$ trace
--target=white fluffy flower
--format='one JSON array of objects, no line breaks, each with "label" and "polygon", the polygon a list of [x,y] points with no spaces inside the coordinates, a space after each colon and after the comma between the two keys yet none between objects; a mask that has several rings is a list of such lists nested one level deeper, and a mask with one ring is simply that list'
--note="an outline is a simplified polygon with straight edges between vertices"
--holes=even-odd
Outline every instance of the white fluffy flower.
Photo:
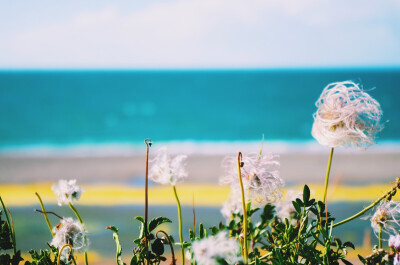
[{"label": "white fluffy flower", "polygon": [[370,220],[371,222],[371,226],[376,234],[382,225],[382,231],[391,234],[396,234],[398,231],[400,226],[399,222],[400,218],[400,203],[395,201],[388,201],[390,202],[383,201],[379,205]]},{"label": "white fluffy flower", "polygon": [[53,185],[51,189],[53,190],[57,197],[58,205],[61,206],[64,204],[72,203],[78,200],[83,192],[83,189],[76,185],[76,180],[59,180],[58,184],[54,185]]},{"label": "white fluffy flower", "polygon": [[333,147],[341,146],[346,147],[354,146],[360,149],[364,149],[373,144],[376,133],[382,130],[383,126],[379,123],[383,114],[379,103],[368,94],[361,89],[356,83],[349,81],[344,81],[330,84],[326,86],[316,104],[318,109],[314,115],[314,122],[312,130],[312,136],[322,145]]},{"label": "white fluffy flower", "polygon": [[400,235],[396,234],[398,235],[392,236],[394,235],[390,235],[388,244],[392,249],[392,247],[396,249],[396,251],[400,252]]},{"label": "white fluffy flower", "polygon": [[[289,190],[286,194],[285,198],[282,200],[275,203],[277,215],[278,216],[284,221],[286,218],[290,221],[297,221],[293,219],[293,215],[297,212],[296,211],[293,205],[292,201],[295,201],[297,198],[302,199],[303,195],[302,196],[302,192],[297,191]],[[290,223],[294,224],[296,223],[292,222]]]},{"label": "white fluffy flower", "polygon": [[[243,164],[241,171],[242,180],[245,192],[245,196],[246,200],[258,203],[269,203],[274,202],[281,197],[281,193],[280,188],[283,187],[284,183],[283,179],[279,176],[279,162],[275,159],[278,157],[271,155],[265,155],[252,154],[243,156],[242,160]],[[227,173],[221,180],[221,184],[230,184],[233,191],[236,190],[236,194],[240,194],[240,184],[238,178],[238,174],[237,157],[229,157],[224,160],[223,164]]]},{"label": "white fluffy flower", "polygon": [[399,253],[396,253],[393,261],[393,265],[400,265],[400,260]]},{"label": "white fluffy flower", "polygon": [[184,163],[187,157],[186,155],[179,155],[171,159],[167,153],[167,147],[162,147],[164,148],[159,149],[155,158],[150,162],[153,164],[151,169],[149,173],[149,177],[154,181],[161,184],[168,184],[175,185],[179,182],[183,181],[188,175],[187,171],[186,171]]},{"label": "white fluffy flower", "polygon": [[[70,244],[74,251],[82,252],[87,251],[88,247],[87,231],[85,230],[84,226],[77,221],[75,221],[71,218],[65,218],[61,220],[61,223],[54,227],[53,230],[55,234],[50,244],[51,245],[59,249],[60,249],[66,244]],[[68,249],[66,248],[63,252],[63,258],[68,258]]]},{"label": "white fluffy flower", "polygon": [[227,263],[233,265],[238,263],[241,261],[240,252],[240,247],[237,241],[228,237],[226,232],[220,232],[216,235],[197,241],[193,242],[192,247],[193,257],[197,264],[202,265],[215,265],[219,264],[217,261],[218,257],[224,259]]}]

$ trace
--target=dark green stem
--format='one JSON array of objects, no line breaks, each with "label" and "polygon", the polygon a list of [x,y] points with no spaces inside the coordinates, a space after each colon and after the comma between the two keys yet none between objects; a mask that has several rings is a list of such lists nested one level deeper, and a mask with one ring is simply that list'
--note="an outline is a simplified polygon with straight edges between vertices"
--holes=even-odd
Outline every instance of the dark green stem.
[{"label": "dark green stem", "polygon": [[0,195],[0,201],[7,220],[7,224],[11,233],[11,237],[13,242],[13,247],[14,255],[15,255],[17,251],[16,252],[16,247],[15,232],[13,224],[10,220],[10,218],[8,210],[5,206],[5,205]]}]

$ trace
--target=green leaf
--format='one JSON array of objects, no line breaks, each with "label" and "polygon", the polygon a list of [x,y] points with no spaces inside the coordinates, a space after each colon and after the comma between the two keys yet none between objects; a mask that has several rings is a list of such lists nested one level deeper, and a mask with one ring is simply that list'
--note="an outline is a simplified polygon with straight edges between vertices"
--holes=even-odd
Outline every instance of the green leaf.
[{"label": "green leaf", "polygon": [[303,200],[304,204],[306,204],[307,205],[310,198],[310,190],[308,186],[306,185],[305,184],[303,191]]},{"label": "green leaf", "polygon": [[137,216],[134,218],[144,224],[145,222],[144,218],[141,216]]},{"label": "green leaf", "polygon": [[113,237],[116,243],[116,263],[119,265],[125,265],[125,264],[122,260],[121,255],[122,257],[122,247],[120,243],[118,232],[118,228],[117,228],[114,226],[108,226],[107,229],[110,229],[113,233]]},{"label": "green leaf", "polygon": [[164,246],[161,240],[161,239],[158,238],[151,244],[151,248],[154,253],[158,256],[161,256],[164,252]]},{"label": "green leaf", "polygon": [[342,262],[346,265],[353,265],[353,264],[345,259],[341,259]]},{"label": "green leaf", "polygon": [[270,220],[274,217],[274,208],[276,207],[270,204],[266,204],[263,209],[263,211],[260,216],[263,224]]},{"label": "green leaf", "polygon": [[159,217],[152,219],[149,224],[149,232],[153,231],[156,228],[160,225],[164,223],[169,223],[173,222],[169,219],[165,217]]}]

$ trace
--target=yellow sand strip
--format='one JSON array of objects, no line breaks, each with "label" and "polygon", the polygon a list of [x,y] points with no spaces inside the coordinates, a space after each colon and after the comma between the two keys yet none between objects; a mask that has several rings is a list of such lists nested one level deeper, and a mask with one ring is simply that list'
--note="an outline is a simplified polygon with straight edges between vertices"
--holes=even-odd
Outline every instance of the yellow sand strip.
[{"label": "yellow sand strip", "polygon": [[[79,202],[80,205],[103,205],[107,206],[116,205],[144,204],[144,188],[125,185],[104,184],[98,185],[88,185],[81,185],[85,190]],[[52,203],[55,204],[56,200],[55,196],[51,189],[51,183],[37,183],[39,184],[20,185],[8,184],[4,185],[0,185],[0,195],[8,206],[26,206],[38,204],[37,199],[34,194],[35,192],[39,193],[46,204]],[[229,187],[210,184],[184,184],[176,186],[182,205],[191,205],[193,193],[196,206],[219,206],[227,199],[229,192]],[[373,201],[390,188],[390,185],[374,184],[376,185],[358,186],[329,186],[328,201],[332,202],[343,201]],[[160,205],[174,205],[175,203],[171,186],[154,186],[149,188],[149,203]],[[323,185],[319,184],[309,185],[314,197],[321,198],[323,191]],[[302,191],[302,186],[287,187],[284,192],[290,189]]]}]

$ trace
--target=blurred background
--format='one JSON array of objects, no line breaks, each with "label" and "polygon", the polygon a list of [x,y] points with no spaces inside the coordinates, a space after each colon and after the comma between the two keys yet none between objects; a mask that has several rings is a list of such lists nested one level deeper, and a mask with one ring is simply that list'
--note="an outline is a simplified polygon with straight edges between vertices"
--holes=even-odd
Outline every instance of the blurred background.
[{"label": "blurred background", "polygon": [[[400,142],[400,88],[400,5],[398,1],[286,1],[203,1],[198,0],[132,1],[111,2],[102,0],[57,2],[45,0],[40,2],[24,1],[0,2],[0,195],[13,213],[19,246],[23,251],[44,248],[51,239],[43,218],[32,210],[39,207],[34,192],[39,192],[48,208],[66,217],[73,214],[67,209],[57,207],[55,197],[49,187],[59,179],[76,179],[86,191],[77,205],[90,231],[92,259],[100,264],[113,257],[114,245],[111,233],[104,228],[113,224],[120,228],[122,242],[128,256],[133,247],[132,240],[137,233],[139,224],[132,217],[143,214],[143,201],[145,138],[152,138],[151,158],[159,147],[166,146],[171,154],[188,154],[189,179],[178,188],[184,207],[185,232],[191,226],[193,194],[198,221],[210,226],[224,219],[218,210],[230,191],[227,187],[219,186],[218,179],[222,175],[221,162],[226,155],[259,152],[264,137],[263,151],[280,155],[281,173],[287,189],[300,189],[305,183],[310,184],[316,198],[321,196],[329,149],[318,144],[311,135],[315,102],[325,86],[332,82],[350,80],[360,83],[382,106],[385,129],[378,135],[377,144],[365,151],[336,148],[333,162],[329,197],[330,209],[340,220],[354,213],[382,194],[399,175]],[[152,184],[150,192],[150,217],[164,215],[177,221],[173,195],[169,188]],[[338,228],[338,235],[357,244],[359,253],[376,243],[368,221],[361,220]],[[177,237],[175,225],[164,227]]]}]

